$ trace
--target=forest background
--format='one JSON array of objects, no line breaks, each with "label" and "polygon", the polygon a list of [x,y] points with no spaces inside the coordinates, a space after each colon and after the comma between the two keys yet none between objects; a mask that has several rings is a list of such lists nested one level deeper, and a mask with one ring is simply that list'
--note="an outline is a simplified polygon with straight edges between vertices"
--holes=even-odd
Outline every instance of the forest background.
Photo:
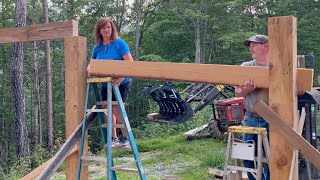
[{"label": "forest background", "polygon": [[[73,19],[79,21],[79,35],[87,37],[88,45],[88,63],[94,45],[93,32],[94,25],[97,19],[103,16],[107,16],[113,19],[120,31],[120,35],[128,44],[135,60],[143,61],[174,62],[214,64],[228,64],[237,65],[246,60],[251,60],[249,51],[243,44],[243,40],[254,34],[267,34],[267,18],[273,16],[292,15],[298,18],[298,54],[313,54],[316,59],[315,68],[314,86],[319,86],[317,79],[319,74],[320,40],[320,2],[316,0],[207,0],[200,1],[192,0],[136,0],[132,1],[120,0],[53,0],[49,1],[29,0],[0,0],[0,28],[7,28],[52,22],[56,22]],[[0,177],[14,172],[22,175],[41,164],[56,152],[65,140],[64,57],[63,41],[41,41],[37,42],[0,45]],[[127,105],[127,112],[136,137],[141,139],[157,136],[176,134],[203,124],[210,118],[210,111],[199,120],[193,119],[186,123],[175,126],[165,126],[145,121],[147,114],[158,110],[155,105],[147,96],[136,96],[148,84],[154,85],[164,83],[160,81],[134,80]],[[89,140],[91,151],[101,148],[101,143]],[[176,89],[181,91],[188,83],[174,82]],[[90,130],[90,136],[100,137],[98,129]]]}]

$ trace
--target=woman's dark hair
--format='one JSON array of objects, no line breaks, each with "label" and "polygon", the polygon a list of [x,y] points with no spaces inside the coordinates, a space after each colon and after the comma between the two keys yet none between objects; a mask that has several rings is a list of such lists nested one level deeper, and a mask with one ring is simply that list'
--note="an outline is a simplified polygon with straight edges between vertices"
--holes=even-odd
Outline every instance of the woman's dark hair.
[{"label": "woman's dark hair", "polygon": [[101,34],[100,33],[100,29],[105,27],[107,23],[110,23],[112,29],[111,40],[111,41],[115,41],[118,37],[118,33],[117,29],[115,25],[111,19],[106,17],[103,17],[101,18],[96,22],[94,31],[95,33],[95,42],[99,44],[100,45],[104,44],[103,43],[103,38]]}]

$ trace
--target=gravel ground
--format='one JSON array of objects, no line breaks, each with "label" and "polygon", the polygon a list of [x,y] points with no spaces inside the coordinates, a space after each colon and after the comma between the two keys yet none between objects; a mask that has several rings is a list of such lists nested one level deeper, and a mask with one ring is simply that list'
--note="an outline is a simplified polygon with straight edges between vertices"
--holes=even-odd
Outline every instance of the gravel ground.
[{"label": "gravel ground", "polygon": [[[144,166],[144,170],[147,176],[161,179],[162,177],[170,175],[176,175],[174,174],[185,167],[189,166],[192,164],[189,162],[182,162],[184,163],[179,162],[172,164],[165,164],[161,162],[154,166],[150,167],[148,167]],[[89,168],[89,179],[92,179],[104,176],[106,173],[106,165],[107,164],[98,162],[100,163],[93,162],[95,163],[90,163]],[[140,154],[142,161],[146,160],[159,155],[164,154],[164,152],[161,152],[157,153],[142,153]],[[122,157],[121,158],[117,158],[113,159],[116,161],[131,162],[135,161],[133,157]],[[54,174],[53,179],[65,179],[65,173],[63,172],[59,172]]]}]

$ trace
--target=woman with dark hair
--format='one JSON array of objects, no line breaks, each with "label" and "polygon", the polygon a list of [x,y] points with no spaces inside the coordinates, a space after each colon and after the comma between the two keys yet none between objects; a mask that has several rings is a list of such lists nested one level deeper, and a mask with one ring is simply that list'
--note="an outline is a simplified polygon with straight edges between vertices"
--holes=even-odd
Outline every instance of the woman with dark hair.
[{"label": "woman with dark hair", "polygon": [[[118,37],[118,32],[115,25],[112,20],[106,17],[98,19],[96,23],[94,32],[95,36],[95,41],[96,43],[93,49],[91,59],[111,60],[118,60],[133,61],[129,48],[125,41]],[[130,86],[132,79],[130,78],[116,78],[112,80],[113,85],[118,85],[123,102],[125,103],[126,99],[130,90]],[[112,138],[113,146],[130,146],[127,134],[125,129],[121,129],[123,137],[121,141],[119,142],[115,127],[114,129],[113,127]],[[112,106],[113,118],[113,126],[118,123],[119,124],[123,124],[123,122],[120,111],[117,104]],[[103,101],[107,100],[107,83],[103,83],[101,93],[102,99]],[[112,97],[112,101],[117,101],[113,92]],[[87,69],[89,76],[90,74],[90,63]]]}]

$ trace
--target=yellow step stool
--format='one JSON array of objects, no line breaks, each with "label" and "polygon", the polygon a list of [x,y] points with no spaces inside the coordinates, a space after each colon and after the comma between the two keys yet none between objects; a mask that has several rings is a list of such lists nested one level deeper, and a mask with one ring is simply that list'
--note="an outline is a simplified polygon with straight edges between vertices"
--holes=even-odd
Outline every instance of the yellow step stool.
[{"label": "yellow step stool", "polygon": [[[250,172],[257,180],[261,180],[262,166],[262,162],[269,164],[269,159],[270,151],[266,128],[255,127],[239,126],[230,126],[228,129],[228,141],[226,155],[224,170],[223,177],[224,180],[228,180],[231,179],[230,173],[234,170],[238,171],[237,172],[237,179],[242,180],[242,172]],[[235,133],[256,134],[258,138],[257,147],[254,142],[255,141],[243,141],[239,139],[235,138]],[[247,160],[254,161],[255,165],[255,168],[246,168],[241,166],[241,160]],[[228,164],[232,159],[236,160],[236,166]],[[263,150],[262,146],[264,147],[265,153],[265,157],[263,157]],[[255,156],[255,151],[256,153],[255,146],[257,149],[257,156]]]}]

